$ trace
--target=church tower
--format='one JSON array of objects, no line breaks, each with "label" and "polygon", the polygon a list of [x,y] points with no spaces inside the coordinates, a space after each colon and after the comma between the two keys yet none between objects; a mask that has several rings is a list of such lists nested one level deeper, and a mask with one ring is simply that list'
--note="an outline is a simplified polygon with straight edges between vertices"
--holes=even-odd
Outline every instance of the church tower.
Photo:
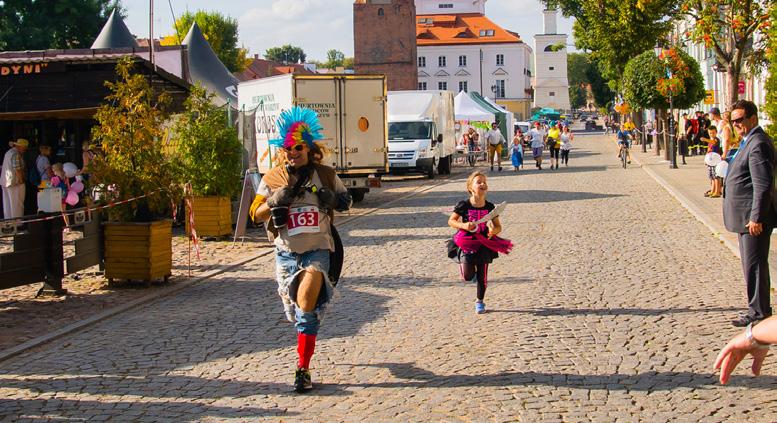
[{"label": "church tower", "polygon": [[388,90],[418,90],[418,77],[416,39],[416,14],[414,0],[356,0],[353,7],[354,25],[354,65],[356,74],[386,74]]},{"label": "church tower", "polygon": [[557,34],[557,10],[544,10],[544,34],[535,34],[535,70],[534,93],[534,107],[548,107],[560,110],[569,110],[570,106],[567,67],[567,34]]}]

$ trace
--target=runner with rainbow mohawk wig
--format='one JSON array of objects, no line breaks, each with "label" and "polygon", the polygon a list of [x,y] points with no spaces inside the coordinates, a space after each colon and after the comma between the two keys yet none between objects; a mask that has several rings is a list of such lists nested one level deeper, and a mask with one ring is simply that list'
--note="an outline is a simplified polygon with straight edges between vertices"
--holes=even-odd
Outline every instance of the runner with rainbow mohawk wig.
[{"label": "runner with rainbow mohawk wig", "polygon": [[286,318],[296,326],[298,359],[294,383],[296,392],[302,393],[313,388],[309,369],[323,312],[332,297],[342,264],[342,247],[333,224],[334,211],[348,211],[353,201],[333,168],[320,164],[326,149],[316,141],[322,138],[322,128],[314,111],[299,106],[282,112],[276,124],[280,137],[269,141],[271,145],[279,148],[275,166],[263,177],[249,212],[255,222],[264,222],[270,239],[276,246],[276,279]]}]

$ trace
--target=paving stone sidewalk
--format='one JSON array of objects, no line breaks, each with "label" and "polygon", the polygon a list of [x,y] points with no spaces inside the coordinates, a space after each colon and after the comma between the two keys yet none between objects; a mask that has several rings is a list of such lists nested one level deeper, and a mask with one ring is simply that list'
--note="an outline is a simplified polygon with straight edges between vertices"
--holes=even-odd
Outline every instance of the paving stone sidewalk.
[{"label": "paving stone sidewalk", "polygon": [[269,256],[156,302],[0,364],[0,414],[7,421],[75,420],[80,421],[597,421],[772,421],[777,407],[772,395],[777,385],[777,366],[769,360],[759,378],[746,377],[746,366],[738,369],[729,386],[720,386],[710,368],[720,346],[736,332],[727,321],[745,302],[738,281],[739,261],[640,167],[620,168],[609,139],[596,135],[577,135],[569,168],[490,173],[491,200],[510,202],[502,218],[506,236],[517,243],[515,251],[492,264],[485,316],[473,313],[474,286],[460,281],[457,267],[444,257],[444,242],[452,233],[445,223],[454,204],[465,197],[463,175],[426,192],[360,218],[340,228],[347,249],[344,275],[336,300],[324,322],[313,365],[314,392],[300,396],[291,391],[295,355],[293,327],[284,321],[273,278],[274,264]]}]

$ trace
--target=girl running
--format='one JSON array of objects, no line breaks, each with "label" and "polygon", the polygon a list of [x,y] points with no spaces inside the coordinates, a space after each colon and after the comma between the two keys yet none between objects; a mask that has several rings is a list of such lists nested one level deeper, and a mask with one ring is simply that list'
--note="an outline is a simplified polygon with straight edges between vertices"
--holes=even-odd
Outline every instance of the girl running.
[{"label": "girl running", "polygon": [[484,217],[495,208],[494,204],[486,200],[488,188],[485,174],[475,171],[468,177],[466,186],[470,195],[469,199],[458,203],[448,221],[449,226],[458,230],[453,239],[456,248],[448,254],[460,264],[462,278],[466,281],[477,280],[477,290],[475,310],[478,315],[486,312],[484,298],[487,286],[488,265],[501,253],[509,254],[513,247],[512,241],[496,237],[502,230],[498,216],[494,217],[489,221],[476,224],[474,222]]},{"label": "girl running", "polygon": [[570,131],[568,126],[564,126],[562,132],[560,136],[561,145],[560,146],[561,162],[568,166],[569,154],[572,148],[572,141],[574,137]]}]

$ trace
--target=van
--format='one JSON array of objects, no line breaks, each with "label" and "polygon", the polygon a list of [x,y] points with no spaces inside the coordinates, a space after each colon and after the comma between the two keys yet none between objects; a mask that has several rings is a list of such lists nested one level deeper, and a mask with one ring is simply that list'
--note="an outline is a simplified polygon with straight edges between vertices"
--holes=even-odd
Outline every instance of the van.
[{"label": "van", "polygon": [[455,137],[453,92],[448,91],[392,91],[387,94],[388,102],[388,159],[390,172],[394,173],[421,172],[431,179],[437,174],[450,174],[456,141]]}]

